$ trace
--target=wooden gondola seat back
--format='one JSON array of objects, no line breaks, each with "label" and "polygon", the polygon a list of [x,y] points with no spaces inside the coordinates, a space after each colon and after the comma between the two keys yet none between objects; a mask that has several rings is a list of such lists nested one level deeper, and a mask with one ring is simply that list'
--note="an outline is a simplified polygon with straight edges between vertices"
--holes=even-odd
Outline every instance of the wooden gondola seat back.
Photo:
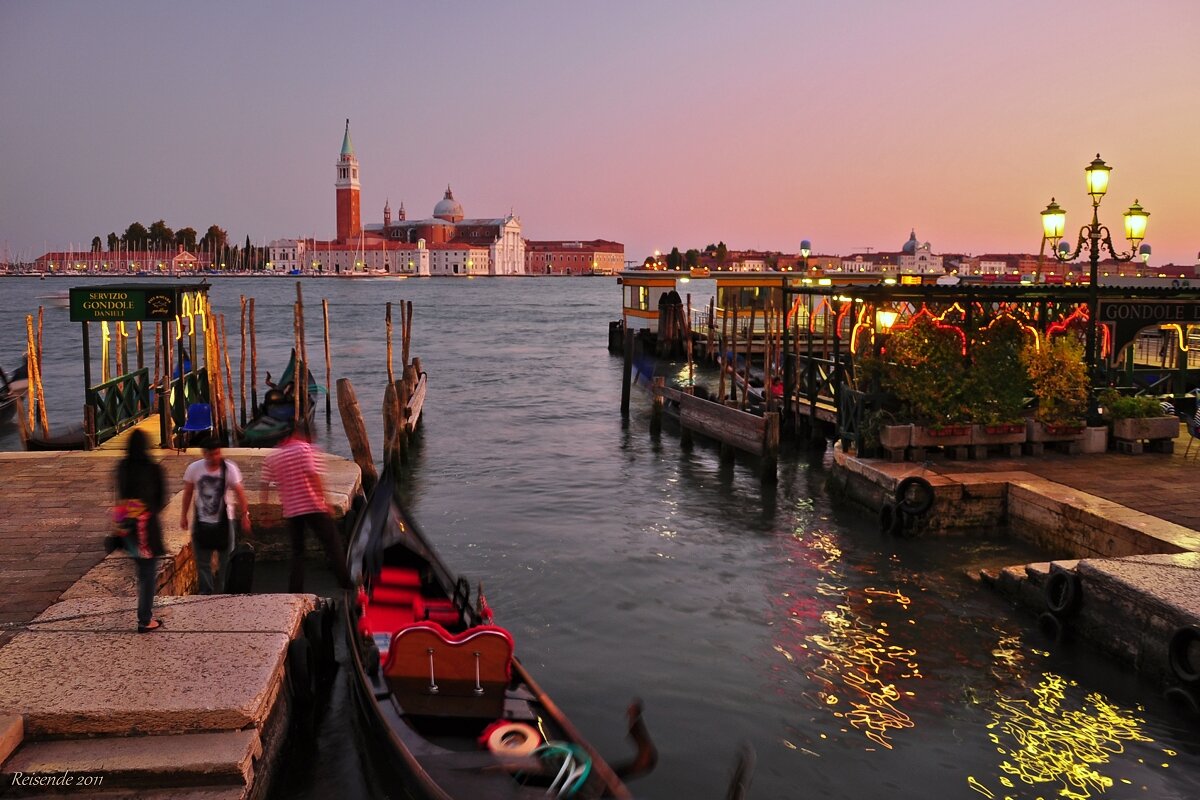
[{"label": "wooden gondola seat back", "polygon": [[399,630],[393,635],[383,670],[395,698],[406,714],[490,718],[499,717],[503,711],[506,689],[510,681],[513,655],[513,639],[506,629],[490,625],[475,626],[459,634],[452,634],[435,622],[425,621],[412,624]]}]

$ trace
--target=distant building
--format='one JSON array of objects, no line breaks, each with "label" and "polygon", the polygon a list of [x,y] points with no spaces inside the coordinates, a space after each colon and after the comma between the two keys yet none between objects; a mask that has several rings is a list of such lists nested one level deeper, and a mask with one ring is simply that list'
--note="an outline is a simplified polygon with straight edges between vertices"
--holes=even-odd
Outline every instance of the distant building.
[{"label": "distant building", "polygon": [[36,268],[44,272],[63,273],[74,272],[96,274],[137,272],[171,274],[210,270],[213,266],[210,253],[192,253],[185,250],[181,244],[174,250],[62,251],[47,252],[36,260]]},{"label": "distant building", "polygon": [[599,239],[590,241],[530,240],[525,241],[525,273],[535,275],[560,274],[585,275],[597,274],[608,275],[615,274],[624,268],[624,247],[622,243]]}]

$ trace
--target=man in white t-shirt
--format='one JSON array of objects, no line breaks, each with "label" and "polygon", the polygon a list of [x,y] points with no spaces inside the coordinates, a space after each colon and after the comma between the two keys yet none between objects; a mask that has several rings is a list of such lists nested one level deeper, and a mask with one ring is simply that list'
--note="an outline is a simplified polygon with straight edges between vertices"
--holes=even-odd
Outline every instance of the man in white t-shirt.
[{"label": "man in white t-shirt", "polygon": [[[191,527],[192,542],[200,594],[207,595],[223,590],[230,555],[234,546],[233,526],[229,523],[235,518],[239,520],[241,529],[248,533],[250,529],[249,509],[241,472],[234,462],[224,460],[219,442],[209,439],[202,444],[203,459],[190,464],[183,474],[184,488],[180,525],[182,530],[189,530],[189,515],[194,506],[195,512]],[[215,581],[212,568],[212,558],[215,553],[218,557],[218,568]],[[234,517],[234,508],[230,501],[231,492],[240,514]]]}]

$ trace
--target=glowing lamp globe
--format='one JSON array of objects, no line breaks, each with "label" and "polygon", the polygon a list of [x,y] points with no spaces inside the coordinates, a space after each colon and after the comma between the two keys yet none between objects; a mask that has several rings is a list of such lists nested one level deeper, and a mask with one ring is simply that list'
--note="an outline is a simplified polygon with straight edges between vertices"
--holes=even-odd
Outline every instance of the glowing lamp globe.
[{"label": "glowing lamp globe", "polygon": [[1093,204],[1098,205],[1107,191],[1111,169],[1098,155],[1085,170],[1089,195],[1093,198]]},{"label": "glowing lamp globe", "polygon": [[1064,233],[1066,213],[1056,202],[1054,197],[1045,209],[1041,213],[1045,238],[1051,241],[1052,245],[1056,245],[1062,238]]},{"label": "glowing lamp globe", "polygon": [[1136,199],[1134,204],[1124,214],[1126,236],[1134,248],[1145,238],[1145,233],[1149,214],[1139,204]]}]

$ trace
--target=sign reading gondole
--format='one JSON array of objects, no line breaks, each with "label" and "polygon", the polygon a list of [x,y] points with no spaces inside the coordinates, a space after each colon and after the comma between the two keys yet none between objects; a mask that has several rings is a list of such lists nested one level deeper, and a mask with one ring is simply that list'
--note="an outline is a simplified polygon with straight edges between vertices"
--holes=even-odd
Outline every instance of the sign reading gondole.
[{"label": "sign reading gondole", "polygon": [[1102,300],[1099,304],[1098,323],[1112,325],[1114,334],[1111,354],[1115,355],[1136,338],[1137,334],[1144,328],[1160,325],[1200,325],[1200,302],[1193,301],[1137,300],[1122,300],[1112,301]]},{"label": "sign reading gondole", "polygon": [[70,288],[70,319],[74,322],[107,321],[151,321],[168,320],[176,316],[175,292],[168,290],[160,290],[151,288],[115,287]]}]

